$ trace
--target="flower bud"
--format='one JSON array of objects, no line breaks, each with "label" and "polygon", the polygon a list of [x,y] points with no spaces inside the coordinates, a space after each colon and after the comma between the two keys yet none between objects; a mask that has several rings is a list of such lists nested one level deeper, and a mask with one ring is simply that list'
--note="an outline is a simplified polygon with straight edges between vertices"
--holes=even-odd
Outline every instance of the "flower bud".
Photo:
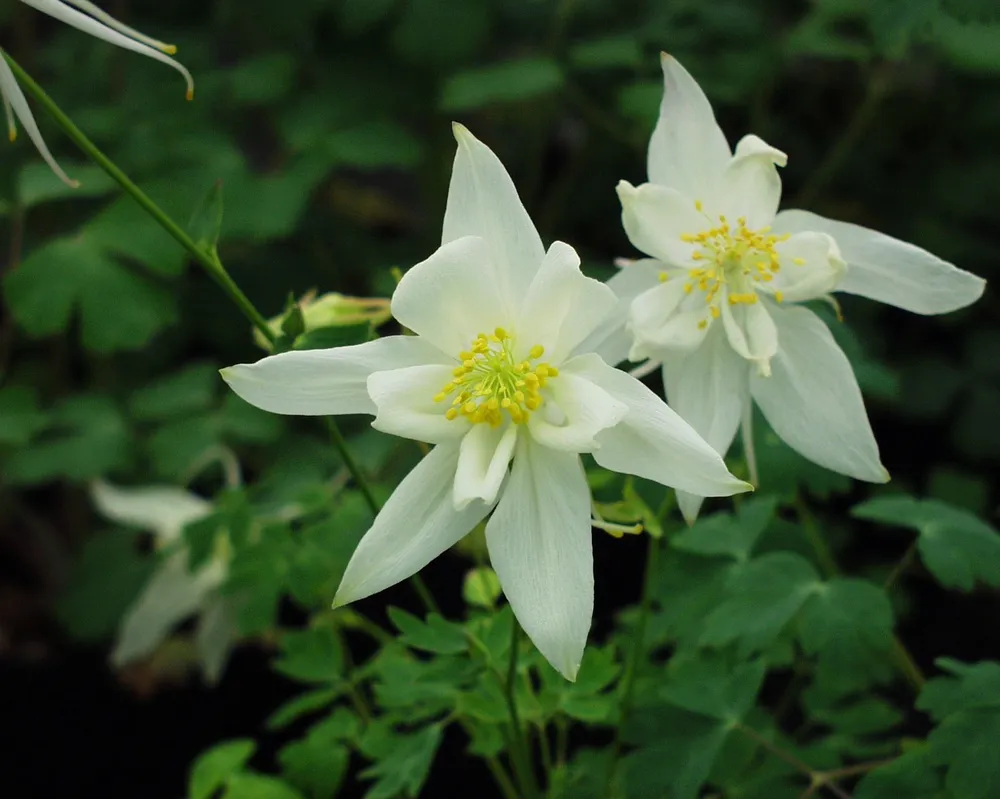
[{"label": "flower bud", "polygon": [[[389,298],[364,298],[352,297],[333,292],[317,297],[315,290],[309,290],[296,302],[304,320],[304,334],[320,328],[353,326],[367,322],[376,328],[389,320],[391,316]],[[277,337],[282,334],[282,325],[287,313],[268,319],[268,325]],[[256,344],[266,350],[272,349],[259,330],[254,330],[254,339]]]}]

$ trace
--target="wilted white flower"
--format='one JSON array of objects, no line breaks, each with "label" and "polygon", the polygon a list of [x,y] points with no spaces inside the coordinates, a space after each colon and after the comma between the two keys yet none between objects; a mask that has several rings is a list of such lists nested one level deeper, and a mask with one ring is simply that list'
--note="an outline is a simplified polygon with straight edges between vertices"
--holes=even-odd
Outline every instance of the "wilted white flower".
[{"label": "wilted white flower", "polygon": [[[787,156],[752,134],[742,138],[732,153],[705,94],[691,76],[672,56],[662,55],[665,86],[660,115],[647,152],[649,182],[636,187],[623,180],[618,187],[624,227],[634,246],[651,257],[628,265],[609,282],[620,298],[618,329],[599,349],[611,363],[624,359],[662,365],[667,397],[672,407],[724,455],[743,419],[748,420],[754,401],[777,434],[809,460],[850,476],[878,483],[887,480],[852,368],[823,321],[800,303],[843,290],[923,314],[946,313],[974,302],[984,290],[984,281],[915,246],[853,224],[832,221],[799,209],[777,213],[782,186],[776,167],[785,165]],[[702,498],[681,494],[680,503],[687,519],[695,518]]]},{"label": "wilted white flower", "polygon": [[355,551],[334,601],[335,607],[365,597],[409,577],[455,543],[492,512],[485,532],[491,560],[516,617],[545,657],[570,680],[577,674],[594,610],[590,499],[580,453],[590,453],[601,466],[707,495],[729,495],[750,488],[727,472],[721,457],[642,384],[580,346],[618,302],[610,288],[581,274],[577,252],[557,241],[546,251],[504,168],[493,152],[459,125],[454,126],[458,145],[439,250],[405,274],[391,299],[392,315],[417,335],[388,337],[357,346],[287,353],[223,370],[223,376],[242,398],[275,413],[311,415],[373,413],[375,429],[436,445],[399,485]]},{"label": "wilted white flower", "polygon": [[[155,40],[119,22],[89,0],[20,0],[25,4],[84,32],[123,48],[142,54],[168,64],[183,75],[187,84],[187,99],[193,98],[194,85],[189,71],[168,55],[176,52],[176,47]],[[47,147],[12,71],[0,52],[0,90],[7,118],[9,139],[14,142],[17,131],[15,118],[20,121],[30,139],[51,169],[65,184],[75,187],[78,183],[69,178],[58,165]]]},{"label": "wilted white flower", "polygon": [[177,625],[196,614],[199,618],[195,641],[203,672],[209,681],[215,682],[222,673],[230,650],[236,641],[237,633],[231,601],[217,591],[226,578],[228,563],[228,548],[223,540],[206,563],[193,573],[188,568],[189,551],[182,538],[183,527],[208,515],[213,507],[210,502],[188,491],[172,486],[118,487],[96,480],[91,487],[91,496],[98,511],[109,520],[154,533],[157,549],[163,552],[161,563],[121,622],[111,660],[118,667],[151,655]]}]

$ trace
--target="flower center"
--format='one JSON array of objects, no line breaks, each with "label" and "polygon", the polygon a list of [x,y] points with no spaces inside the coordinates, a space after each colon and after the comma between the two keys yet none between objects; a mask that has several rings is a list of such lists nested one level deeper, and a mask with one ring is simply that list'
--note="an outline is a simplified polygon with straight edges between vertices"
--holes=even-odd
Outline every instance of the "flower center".
[{"label": "flower center", "polygon": [[[689,294],[696,290],[703,292],[705,301],[713,319],[720,316],[719,302],[723,287],[729,305],[757,303],[757,285],[770,283],[782,266],[775,245],[788,239],[789,235],[773,235],[768,226],[755,230],[747,227],[745,217],[740,217],[735,227],[731,226],[725,215],[719,215],[717,225],[701,232],[681,235],[682,240],[694,245],[693,260],[703,262],[704,266],[695,267],[688,270],[684,291]],[[784,298],[780,291],[770,292],[779,303]],[[695,207],[702,212],[702,203],[696,200]],[[705,328],[708,319],[699,322],[699,327]],[[797,263],[803,259],[792,259]]]},{"label": "flower center", "polygon": [[469,350],[459,353],[460,366],[454,369],[452,378],[434,398],[435,403],[451,399],[451,406],[445,414],[450,421],[462,417],[473,423],[488,423],[495,428],[502,423],[504,411],[515,424],[526,421],[531,412],[538,409],[544,402],[540,392],[549,378],[558,377],[558,369],[546,363],[536,363],[543,355],[544,349],[540,344],[530,348],[528,360],[517,361],[513,353],[515,339],[501,327],[492,334],[481,333],[473,342]]}]

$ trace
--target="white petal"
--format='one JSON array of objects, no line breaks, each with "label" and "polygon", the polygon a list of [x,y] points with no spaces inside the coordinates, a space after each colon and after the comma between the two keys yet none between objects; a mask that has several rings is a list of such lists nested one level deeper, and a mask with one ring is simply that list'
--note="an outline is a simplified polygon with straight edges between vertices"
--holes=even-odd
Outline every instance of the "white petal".
[{"label": "white petal", "polygon": [[217,588],[224,576],[221,566],[213,562],[194,575],[188,571],[188,552],[184,549],[168,557],[153,575],[134,604],[123,618],[116,644],[111,656],[112,662],[119,666],[148,655],[167,637],[175,626],[199,609],[208,594]]},{"label": "white petal", "polygon": [[291,415],[333,415],[363,413],[375,414],[375,406],[367,392],[367,379],[373,372],[396,369],[420,363],[443,363],[446,359],[432,345],[416,336],[391,336],[358,345],[321,350],[293,351],[267,357],[254,364],[237,365],[221,370],[221,375],[239,396],[251,404],[270,412]]},{"label": "white petal", "polygon": [[816,232],[795,233],[787,240],[776,244],[775,249],[779,256],[780,268],[770,283],[760,284],[759,288],[773,294],[781,291],[782,301],[797,302],[812,300],[825,295],[837,288],[845,273],[847,267],[833,238],[827,234]]},{"label": "white petal", "polygon": [[974,303],[983,293],[986,282],[977,276],[960,269],[919,247],[858,225],[832,220],[801,210],[786,210],[777,215],[773,228],[778,232],[821,231],[834,238],[849,268],[836,290],[862,296],[916,313],[930,315],[950,312]]},{"label": "white petal", "polygon": [[544,360],[557,366],[565,360],[571,351],[591,333],[611,312],[617,303],[614,292],[603,283],[583,275],[580,269],[580,260],[575,250],[567,244],[557,241],[552,244],[527,292],[517,328],[519,356],[523,357],[532,346],[541,345],[545,348]]},{"label": "white petal", "polygon": [[780,350],[772,362],[772,374],[767,378],[751,373],[751,394],[774,431],[794,449],[807,458],[825,467],[858,479],[884,483],[889,477],[879,458],[878,449],[851,366],[824,323],[806,308],[795,306],[774,311],[780,341]]},{"label": "white petal", "polygon": [[775,217],[781,197],[781,180],[776,167],[787,164],[787,156],[753,134],[743,137],[737,145],[734,155],[724,172],[720,188],[719,205],[732,221],[745,216],[748,228],[756,229],[770,224]]},{"label": "white petal", "polygon": [[628,326],[634,338],[629,354],[629,360],[636,361],[646,358],[663,359],[677,353],[683,353],[699,347],[713,322],[706,304],[695,301],[687,305],[683,305],[688,295],[685,289],[688,281],[683,271],[676,270],[671,272],[667,280],[656,287],[638,296],[634,301],[630,310]]},{"label": "white petal", "polygon": [[97,479],[91,484],[90,491],[95,507],[105,517],[114,522],[154,532],[163,544],[177,539],[186,525],[209,514],[213,507],[212,503],[186,490],[173,486],[154,485],[137,487],[118,487]]},{"label": "white petal", "polygon": [[470,502],[477,499],[489,505],[494,503],[507,472],[507,468],[513,455],[518,435],[518,426],[510,423],[496,428],[484,423],[473,424],[462,439],[454,484],[453,498],[456,509],[461,510]]},{"label": "white petal", "polygon": [[445,415],[451,405],[449,399],[435,403],[434,398],[453,377],[453,366],[430,364],[374,373],[368,378],[367,390],[376,409],[372,426],[381,432],[428,443],[440,443],[461,438],[469,430],[469,422],[462,417],[450,421]]},{"label": "white petal", "polygon": [[529,417],[528,426],[533,438],[544,446],[557,450],[577,453],[594,451],[599,446],[596,437],[600,431],[617,425],[629,411],[628,406],[591,381],[588,376],[593,369],[606,366],[599,356],[586,353],[567,362],[560,368],[560,374],[549,382],[545,403]]},{"label": "white petal", "polygon": [[210,596],[206,601],[202,610],[195,636],[195,643],[205,679],[211,684],[218,682],[225,667],[230,651],[238,640],[239,634],[236,617],[231,598],[223,596]]},{"label": "white petal", "polygon": [[59,179],[67,185],[74,188],[79,186],[78,182],[68,177],[55,160],[48,148],[36,123],[26,99],[10,67],[0,54],[0,94],[3,98],[8,117],[9,135],[14,136],[16,131],[11,114],[15,114],[41,156]]},{"label": "white petal", "polygon": [[664,53],[661,58],[664,81],[664,91],[657,124],[650,140],[648,152],[648,174],[650,182],[675,189],[688,197],[705,201],[714,196],[723,171],[731,155],[725,136],[717,124],[709,101],[692,76],[672,57]]},{"label": "white petal", "polygon": [[495,261],[502,281],[501,289],[514,305],[519,302],[543,259],[544,247],[507,171],[494,153],[460,124],[452,124],[458,147],[454,163],[443,227],[442,243],[446,244],[464,236],[477,236],[486,240],[491,256]]},{"label": "white petal", "polygon": [[626,360],[632,343],[632,335],[626,326],[631,305],[634,299],[644,292],[656,287],[659,283],[659,274],[664,268],[657,260],[642,259],[620,269],[606,284],[615,294],[618,299],[617,304],[613,310],[587,338],[576,347],[573,354],[596,353],[607,363],[614,365]]},{"label": "white petal", "polygon": [[719,454],[701,438],[689,424],[639,381],[625,373],[601,363],[590,362],[586,371],[588,378],[629,407],[629,414],[617,425],[600,433],[597,438],[600,448],[594,452],[594,459],[603,467],[613,471],[643,477],[666,485],[706,496],[727,496],[749,490],[751,486],[730,474]]},{"label": "white petal", "polygon": [[461,511],[455,511],[452,495],[458,459],[458,443],[437,446],[417,465],[397,487],[354,552],[332,605],[338,607],[368,596],[408,578],[458,541],[486,516],[491,506],[474,501]]},{"label": "white petal", "polygon": [[149,45],[133,40],[93,18],[72,8],[57,0],[21,0],[26,4],[63,22],[86,33],[120,47],[152,58],[168,65],[180,73],[186,81],[188,97],[193,97],[194,86],[192,77],[188,70],[175,60]]},{"label": "white petal", "polygon": [[620,181],[616,189],[622,206],[622,222],[631,243],[642,252],[665,262],[679,266],[693,265],[692,255],[695,251],[695,246],[680,239],[683,234],[697,234],[713,226],[711,220],[695,208],[693,200],[673,189],[649,183],[636,187],[625,181]]},{"label": "white petal", "polygon": [[734,350],[742,357],[757,363],[759,369],[766,375],[769,361],[778,350],[778,337],[776,327],[767,308],[763,302],[730,304],[724,297],[721,303],[721,315],[727,337]]},{"label": "white petal", "polygon": [[504,292],[495,256],[484,239],[477,237],[464,237],[445,244],[427,259],[413,267],[403,276],[392,297],[391,308],[394,317],[404,326],[415,332],[452,358],[469,348],[474,338],[481,333],[492,333],[496,327],[508,327],[516,317]]},{"label": "white petal", "polygon": [[569,680],[575,679],[584,651],[593,613],[593,562],[590,519],[590,493],[579,457],[574,454],[553,451],[530,441],[529,437],[521,437],[510,477],[496,510],[485,528],[491,562],[518,621],[544,657]]}]

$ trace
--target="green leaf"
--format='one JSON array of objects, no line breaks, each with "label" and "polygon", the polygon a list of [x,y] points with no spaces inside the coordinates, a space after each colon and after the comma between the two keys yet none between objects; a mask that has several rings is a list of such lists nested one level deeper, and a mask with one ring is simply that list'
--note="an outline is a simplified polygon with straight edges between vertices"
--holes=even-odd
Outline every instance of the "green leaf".
[{"label": "green leaf", "polygon": [[246,764],[256,749],[256,743],[251,739],[237,739],[219,744],[200,755],[193,765],[190,774],[188,788],[188,799],[208,799]]},{"label": "green leaf", "polygon": [[324,147],[335,163],[362,169],[375,169],[391,167],[405,168],[417,166],[424,157],[424,148],[420,140],[397,124],[382,121],[364,123],[329,134],[324,141]]},{"label": "green leaf", "polygon": [[694,657],[672,661],[668,670],[667,680],[659,690],[660,697],[674,706],[731,724],[739,722],[754,704],[766,672],[764,661],[759,659],[734,666],[727,659],[717,655],[701,654]]},{"label": "green leaf", "polygon": [[657,597],[660,608],[651,617],[648,632],[651,641],[677,641],[682,648],[696,646],[704,631],[705,618],[726,598],[726,587],[737,566],[727,559],[703,557],[669,549],[664,554],[664,565],[657,583]]},{"label": "green leaf", "polygon": [[11,445],[23,445],[27,443],[48,424],[48,416],[38,408],[37,393],[33,387],[11,385],[0,389],[0,444]]},{"label": "green leaf", "polygon": [[672,537],[669,544],[678,549],[704,555],[726,555],[741,561],[748,560],[755,543],[773,519],[778,503],[777,497],[755,497],[741,505],[736,514],[719,513],[699,518],[693,526]]},{"label": "green leaf", "polygon": [[919,500],[904,495],[877,498],[854,507],[851,513],[856,517],[886,524],[908,527],[919,531],[918,548],[925,565],[944,586],[970,592],[978,579],[994,587],[1000,587],[1000,537],[995,529],[970,513],[935,500]]},{"label": "green leaf", "polygon": [[315,328],[300,335],[294,341],[294,350],[328,349],[336,347],[349,346],[368,342],[372,337],[372,331],[371,324],[367,321],[354,324]]},{"label": "green leaf", "polygon": [[344,708],[338,708],[331,716],[312,727],[304,738],[285,746],[278,755],[284,777],[291,783],[302,790],[312,799],[331,799],[335,794],[347,772],[351,752],[343,743],[353,739],[359,732],[361,725],[356,716]]},{"label": "green leaf", "polygon": [[757,651],[773,643],[809,598],[822,585],[812,564],[800,556],[784,552],[766,554],[750,562],[742,569],[734,573],[727,586],[728,598],[707,617],[701,639],[702,643],[711,646],[720,646],[736,642],[743,652]]},{"label": "green leaf", "polygon": [[341,693],[339,689],[333,688],[323,688],[307,692],[283,704],[267,719],[266,725],[268,729],[275,730],[283,728],[296,721],[303,716],[325,708],[333,702]]},{"label": "green leaf", "polygon": [[17,195],[21,206],[24,210],[56,200],[67,199],[86,199],[104,196],[116,190],[117,185],[97,164],[62,162],[62,166],[80,185],[75,188],[68,186],[59,179],[46,164],[40,160],[25,165],[18,174],[17,187]]},{"label": "green leaf", "polygon": [[6,297],[13,316],[28,334],[35,337],[51,335],[66,329],[75,308],[80,313],[83,345],[88,349],[99,352],[137,349],[147,344],[155,333],[176,320],[176,307],[172,293],[118,263],[98,242],[84,232],[73,238],[53,240],[31,253],[17,270],[8,274],[4,282]]},{"label": "green leaf", "polygon": [[375,785],[366,792],[365,799],[391,799],[402,793],[411,798],[417,797],[425,781],[442,738],[442,728],[437,725],[432,725],[414,734],[398,736],[395,740],[391,751],[372,766],[360,773],[362,777],[376,780]]},{"label": "green leaf", "polygon": [[942,775],[931,760],[929,747],[923,746],[918,749],[904,754],[890,763],[867,774],[856,787],[853,795],[856,799],[944,799]]},{"label": "green leaf", "polygon": [[493,608],[502,591],[498,577],[490,567],[478,567],[468,571],[464,577],[462,593],[466,602],[471,605],[488,609]]},{"label": "green leaf", "polygon": [[643,59],[643,54],[636,37],[629,35],[616,35],[578,42],[569,51],[570,62],[579,70],[596,70],[614,68],[632,68],[640,65]]},{"label": "green leaf", "polygon": [[942,658],[935,661],[938,666],[954,676],[931,679],[925,686],[916,704],[917,708],[929,712],[937,721],[941,721],[951,714],[974,709],[1000,707],[1000,662],[986,661],[970,665],[948,658]]},{"label": "green leaf", "polygon": [[118,410],[108,397],[96,395],[80,395],[64,399],[51,413],[49,430],[29,447],[16,450],[5,463],[4,478],[12,483],[35,483],[60,477],[80,481],[99,476],[128,463],[132,452],[131,437]]},{"label": "green leaf", "polygon": [[320,626],[301,631],[286,632],[281,639],[282,656],[274,663],[275,670],[292,678],[304,682],[339,682],[343,674],[344,666],[342,644],[337,631],[327,626]]},{"label": "green leaf", "polygon": [[210,188],[194,211],[188,227],[191,237],[199,247],[207,252],[216,252],[222,229],[224,210],[222,180],[217,180]]},{"label": "green leaf", "polygon": [[200,363],[186,367],[180,371],[158,379],[133,393],[129,401],[129,410],[134,418],[144,421],[159,421],[207,409],[212,405],[221,383],[216,366],[209,363]]},{"label": "green leaf", "polygon": [[564,78],[561,68],[552,58],[526,57],[483,68],[461,72],[452,76],[445,84],[440,104],[441,110],[451,112],[472,110],[496,103],[530,100],[554,92],[562,87]]},{"label": "green leaf", "polygon": [[272,777],[250,773],[236,773],[229,779],[223,799],[306,799],[301,793],[282,781]]},{"label": "green leaf", "polygon": [[403,633],[401,640],[409,646],[440,654],[457,654],[466,651],[468,644],[464,631],[460,625],[449,622],[436,613],[429,614],[424,622],[411,614],[394,607],[389,607],[388,614],[394,625]]}]

